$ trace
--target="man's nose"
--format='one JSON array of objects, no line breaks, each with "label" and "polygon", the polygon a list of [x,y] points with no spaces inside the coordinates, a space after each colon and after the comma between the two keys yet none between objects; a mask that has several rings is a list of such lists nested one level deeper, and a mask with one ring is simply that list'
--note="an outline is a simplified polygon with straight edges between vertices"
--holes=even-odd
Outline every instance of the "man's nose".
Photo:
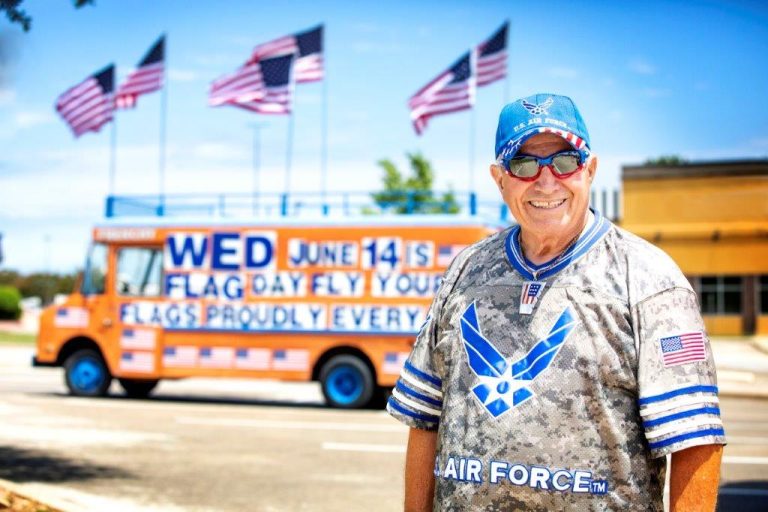
[{"label": "man's nose", "polygon": [[536,187],[542,190],[548,190],[557,188],[559,185],[558,180],[553,173],[555,172],[551,165],[543,165],[540,174],[535,183]]}]

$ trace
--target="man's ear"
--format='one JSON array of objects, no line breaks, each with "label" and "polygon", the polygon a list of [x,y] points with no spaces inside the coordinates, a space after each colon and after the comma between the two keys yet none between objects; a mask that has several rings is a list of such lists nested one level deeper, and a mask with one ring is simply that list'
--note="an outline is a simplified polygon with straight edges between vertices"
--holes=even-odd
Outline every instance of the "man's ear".
[{"label": "man's ear", "polygon": [[587,171],[589,175],[590,182],[594,181],[595,176],[598,168],[599,161],[597,155],[592,154],[590,157],[587,166]]},{"label": "man's ear", "polygon": [[500,192],[503,192],[504,187],[503,186],[503,179],[504,175],[503,171],[499,165],[495,164],[491,164],[489,169],[492,178],[496,184]]}]

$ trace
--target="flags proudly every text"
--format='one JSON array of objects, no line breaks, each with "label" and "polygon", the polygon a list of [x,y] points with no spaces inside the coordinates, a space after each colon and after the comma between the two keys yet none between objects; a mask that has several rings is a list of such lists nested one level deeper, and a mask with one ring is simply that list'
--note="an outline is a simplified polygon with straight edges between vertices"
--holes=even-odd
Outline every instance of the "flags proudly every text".
[{"label": "flags proudly every text", "polygon": [[477,86],[485,86],[507,76],[507,42],[509,22],[505,22],[490,38],[477,46]]},{"label": "flags proudly every text", "polygon": [[417,134],[421,134],[426,127],[429,119],[433,116],[455,112],[471,108],[474,103],[476,83],[476,75],[473,56],[473,52],[467,52],[450,67],[439,75],[410,98],[408,104],[411,110],[411,119]]},{"label": "flags proudly every text", "polygon": [[164,68],[165,36],[163,35],[158,39],[139,63],[136,69],[131,72],[126,79],[119,87],[115,96],[115,107],[124,109],[127,108],[135,108],[138,96],[156,91],[162,88],[164,80]]},{"label": "flags proudly every text", "polygon": [[114,65],[110,65],[90,76],[83,81],[64,92],[57,100],[56,109],[64,120],[70,126],[76,138],[89,131],[97,132],[106,123],[113,120]]}]

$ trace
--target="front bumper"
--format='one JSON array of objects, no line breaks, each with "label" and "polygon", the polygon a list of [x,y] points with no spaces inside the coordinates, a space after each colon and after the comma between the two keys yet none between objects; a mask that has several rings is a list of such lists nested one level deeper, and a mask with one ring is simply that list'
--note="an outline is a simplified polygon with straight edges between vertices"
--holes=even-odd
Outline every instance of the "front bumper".
[{"label": "front bumper", "polygon": [[59,365],[54,361],[55,362],[42,362],[38,360],[36,356],[32,356],[32,366],[35,367],[55,367]]}]

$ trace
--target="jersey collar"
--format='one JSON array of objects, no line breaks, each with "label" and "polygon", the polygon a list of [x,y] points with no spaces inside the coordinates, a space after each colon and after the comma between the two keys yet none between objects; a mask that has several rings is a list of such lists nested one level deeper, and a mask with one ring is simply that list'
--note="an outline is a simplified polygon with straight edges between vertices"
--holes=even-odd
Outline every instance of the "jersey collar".
[{"label": "jersey collar", "polygon": [[525,279],[533,281],[550,277],[582,257],[606,234],[610,227],[610,222],[595,209],[590,208],[594,215],[594,221],[588,226],[575,243],[562,254],[551,260],[540,265],[536,265],[530,262],[523,256],[523,252],[519,244],[519,233],[521,229],[519,225],[512,228],[507,235],[504,246],[508,261]]}]

